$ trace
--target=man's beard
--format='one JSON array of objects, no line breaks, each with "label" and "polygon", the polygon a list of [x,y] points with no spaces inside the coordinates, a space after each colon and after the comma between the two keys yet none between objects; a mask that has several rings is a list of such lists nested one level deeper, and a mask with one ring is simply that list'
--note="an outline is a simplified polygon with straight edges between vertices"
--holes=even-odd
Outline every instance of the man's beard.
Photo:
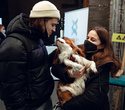
[{"label": "man's beard", "polygon": [[48,34],[46,28],[45,31],[43,34],[42,39],[45,45],[51,45],[52,43],[51,39],[48,37]]}]

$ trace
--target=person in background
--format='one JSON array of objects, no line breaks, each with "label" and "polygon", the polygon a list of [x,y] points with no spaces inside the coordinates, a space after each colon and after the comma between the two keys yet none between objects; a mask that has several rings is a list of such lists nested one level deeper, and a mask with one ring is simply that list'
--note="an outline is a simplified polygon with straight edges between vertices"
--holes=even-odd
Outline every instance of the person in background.
[{"label": "person in background", "polygon": [[[12,20],[10,22],[8,26],[6,31],[7,37],[2,43],[0,49],[0,78],[2,86],[1,93],[1,99],[3,100],[7,110],[52,110],[52,102],[50,97],[53,91],[54,87],[54,81],[50,73],[50,70],[51,62],[49,62],[49,58],[46,47],[43,42],[47,42],[47,38],[54,32],[56,31],[56,26],[58,23],[59,18],[60,20],[60,13],[59,11],[54,4],[48,1],[40,1],[34,5],[31,11],[29,16],[23,13],[17,16]],[[23,36],[31,46],[32,49],[30,53],[30,61],[29,63],[28,57],[29,57],[25,47],[23,43],[20,39],[18,39],[20,37],[21,38]],[[17,38],[15,36],[19,36]],[[28,67],[29,65],[30,63],[30,67]]]},{"label": "person in background", "polygon": [[[84,44],[78,46],[85,52],[87,60],[91,60],[95,62],[98,72],[99,73],[95,74],[91,72],[89,77],[86,82],[86,86],[85,90],[81,95],[74,97],[70,100],[65,103],[64,104],[62,108],[64,109],[62,110],[109,110],[109,105],[108,98],[107,94],[109,90],[109,80],[110,72],[112,77],[115,77],[115,75],[118,71],[120,68],[121,64],[119,60],[120,59],[117,59],[113,50],[111,39],[108,32],[105,28],[101,27],[94,27],[88,34]],[[81,77],[84,73],[85,69],[85,65],[81,70],[74,72],[75,73],[71,76],[70,77],[67,71],[64,71],[64,66],[61,64],[57,64],[52,66],[52,72],[55,76],[64,81],[67,83],[72,83],[74,78],[76,78]]]},{"label": "person in background", "polygon": [[1,43],[5,38],[6,37],[5,30],[5,26],[4,25],[0,25],[0,45]]}]

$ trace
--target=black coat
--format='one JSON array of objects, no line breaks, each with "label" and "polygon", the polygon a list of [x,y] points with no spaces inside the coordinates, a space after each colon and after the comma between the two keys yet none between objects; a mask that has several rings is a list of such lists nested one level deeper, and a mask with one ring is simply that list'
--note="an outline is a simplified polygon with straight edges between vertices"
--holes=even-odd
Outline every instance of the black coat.
[{"label": "black coat", "polygon": [[20,15],[13,19],[8,26],[7,31],[7,36],[12,33],[16,33],[21,34],[25,37],[29,37],[28,38],[32,47],[31,60],[30,62],[31,68],[26,67],[28,66],[27,57],[27,53],[23,44],[19,39],[8,37],[3,41],[0,47],[0,80],[2,80],[2,100],[4,101],[5,105],[7,108],[7,110],[18,110],[19,108],[23,108],[23,110],[34,110],[42,105],[45,101],[49,99],[52,93],[54,86],[54,82],[52,77],[50,74],[50,67],[47,50],[42,40],[41,38],[40,40],[41,35],[34,31],[29,29],[22,20],[25,19],[25,15],[21,14]]},{"label": "black coat", "polygon": [[[107,63],[97,68],[98,72],[97,74],[91,73],[90,74],[90,79],[89,77],[86,83],[86,87],[84,93],[80,95],[75,97],[68,101],[63,105],[63,109],[66,110],[109,110],[108,96],[107,95],[109,88],[109,75],[110,67],[110,63]],[[62,81],[66,83],[68,80],[68,83],[73,81],[73,79],[68,77],[66,71],[64,71],[63,65],[53,65],[52,70],[53,74],[57,77],[61,79]]]}]

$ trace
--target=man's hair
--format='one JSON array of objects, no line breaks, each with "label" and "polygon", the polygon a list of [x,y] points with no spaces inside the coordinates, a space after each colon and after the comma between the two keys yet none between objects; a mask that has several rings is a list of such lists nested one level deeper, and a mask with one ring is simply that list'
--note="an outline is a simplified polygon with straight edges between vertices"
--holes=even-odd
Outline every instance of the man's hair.
[{"label": "man's hair", "polygon": [[51,18],[26,18],[24,21],[29,28],[33,30],[39,31],[40,32],[44,32],[45,31],[43,27],[45,26],[45,21],[46,23],[49,19],[53,19]]}]

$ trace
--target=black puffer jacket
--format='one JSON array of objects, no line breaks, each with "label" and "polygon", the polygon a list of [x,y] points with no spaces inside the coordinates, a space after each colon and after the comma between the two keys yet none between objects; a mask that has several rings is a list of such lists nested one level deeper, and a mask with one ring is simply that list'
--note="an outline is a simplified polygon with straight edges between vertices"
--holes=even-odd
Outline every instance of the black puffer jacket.
[{"label": "black puffer jacket", "polygon": [[8,37],[3,41],[0,47],[0,80],[2,80],[2,99],[4,102],[7,108],[7,110],[18,110],[18,108],[24,108],[21,110],[34,110],[40,106],[48,99],[49,99],[54,87],[54,83],[52,78],[50,74],[50,66],[48,58],[48,54],[45,46],[43,42],[40,38],[41,38],[41,35],[34,31],[29,29],[25,24],[23,20],[26,16],[24,14],[20,14],[20,15],[13,19],[8,26],[7,31],[7,36],[8,36],[12,33],[16,33],[24,35],[24,37],[28,37],[29,40],[32,47],[31,62],[30,60],[31,66],[30,70],[27,66],[28,65],[27,60],[27,53],[23,44],[19,39]]}]

